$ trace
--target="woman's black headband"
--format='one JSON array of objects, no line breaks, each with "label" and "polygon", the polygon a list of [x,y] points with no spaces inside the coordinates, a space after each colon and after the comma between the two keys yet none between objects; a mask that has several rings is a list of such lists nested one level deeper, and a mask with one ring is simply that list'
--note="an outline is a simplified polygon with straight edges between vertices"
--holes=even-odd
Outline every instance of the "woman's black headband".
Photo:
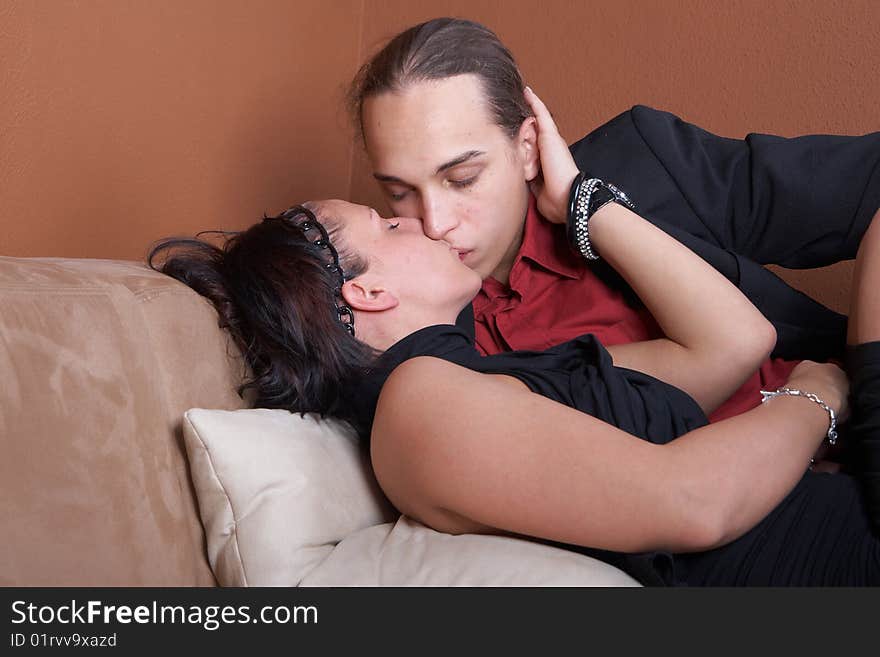
[{"label": "woman's black headband", "polygon": [[327,231],[312,211],[302,205],[289,208],[276,217],[267,217],[268,220],[282,220],[302,231],[304,237],[312,241],[322,255],[325,266],[330,273],[336,276],[337,283],[334,288],[335,299],[334,304],[338,320],[349,333],[354,337],[354,315],[352,310],[344,301],[342,294],[342,287],[346,279],[342,268],[339,262],[339,256],[330,239]]}]

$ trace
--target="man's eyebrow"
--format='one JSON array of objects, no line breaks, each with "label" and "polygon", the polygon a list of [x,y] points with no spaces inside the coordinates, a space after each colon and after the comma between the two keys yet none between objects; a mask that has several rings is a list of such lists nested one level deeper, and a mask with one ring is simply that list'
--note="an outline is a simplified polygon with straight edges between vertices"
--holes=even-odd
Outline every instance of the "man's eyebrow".
[{"label": "man's eyebrow", "polygon": [[[436,175],[449,169],[464,163],[474,158],[485,154],[485,151],[473,150],[462,154],[439,166],[436,170]],[[377,181],[390,183],[407,184],[405,181],[397,177],[385,174],[374,172],[373,176]]]},{"label": "man's eyebrow", "polygon": [[471,150],[443,164],[437,168],[436,173],[438,174],[463,163],[469,160],[484,154],[484,151]]},{"label": "man's eyebrow", "polygon": [[377,181],[382,182],[396,183],[403,184],[407,184],[402,180],[394,176],[374,172],[373,176]]}]

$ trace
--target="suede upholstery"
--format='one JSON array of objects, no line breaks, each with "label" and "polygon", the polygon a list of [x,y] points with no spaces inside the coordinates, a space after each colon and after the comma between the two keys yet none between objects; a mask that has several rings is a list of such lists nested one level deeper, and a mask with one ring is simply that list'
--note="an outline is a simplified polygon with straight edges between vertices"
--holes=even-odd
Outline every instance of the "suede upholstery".
[{"label": "suede upholstery", "polygon": [[[212,305],[184,285],[135,262],[81,259],[0,257],[0,497],[0,511],[5,535],[0,547],[0,586],[204,586],[245,584],[323,586],[634,586],[637,582],[611,566],[576,553],[520,538],[478,535],[451,536],[434,531],[385,507],[366,460],[361,465],[343,436],[320,447],[293,442],[272,446],[264,441],[283,440],[294,427],[279,411],[242,411],[227,421],[225,412],[247,407],[235,391],[246,372],[239,353],[219,325]],[[264,443],[238,443],[255,427]],[[278,424],[274,437],[260,423]]]},{"label": "suede upholstery", "polygon": [[248,410],[235,391],[246,372],[240,354],[220,328],[211,304],[187,287],[136,262],[80,259],[0,257],[0,364],[4,377],[0,392],[0,508],[6,531],[0,552],[0,586],[146,586],[281,585],[356,586],[563,585],[634,586],[638,583],[614,567],[579,554],[517,538],[445,535],[398,514],[384,499],[368,465],[344,428],[280,411]]},{"label": "suede upholstery", "polygon": [[190,480],[182,435],[182,413],[194,406],[235,409],[245,405],[234,391],[244,369],[237,352],[217,325],[216,313],[205,300],[184,286],[137,263],[118,261],[0,257],[0,438],[4,452],[0,464],[0,508],[5,534],[0,551],[0,585],[204,586],[216,583],[205,555],[205,541]]}]

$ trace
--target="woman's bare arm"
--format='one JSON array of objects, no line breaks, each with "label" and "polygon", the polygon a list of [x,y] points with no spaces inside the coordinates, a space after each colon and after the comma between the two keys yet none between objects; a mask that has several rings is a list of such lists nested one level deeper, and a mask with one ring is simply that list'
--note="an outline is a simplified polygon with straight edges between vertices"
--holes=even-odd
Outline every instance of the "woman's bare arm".
[{"label": "woman's bare arm", "polygon": [[[773,349],[776,339],[775,328],[732,283],[689,249],[641,217],[619,204],[608,204],[595,213],[589,223],[590,238],[596,250],[630,285],[651,312],[663,331],[665,339],[609,347],[616,365],[645,372],[685,390],[708,412],[714,410],[741,386]],[[569,187],[577,171],[577,167],[549,112],[532,92],[526,96],[534,110],[543,177],[538,184],[531,185],[542,211],[550,221],[564,221]],[[629,190],[636,198],[638,190]]]},{"label": "woman's bare arm", "polygon": [[[799,480],[828,427],[828,417],[819,406],[801,398],[781,397],[737,417],[697,429],[666,445],[654,445],[587,415],[532,393],[512,378],[481,374],[435,358],[423,357],[405,362],[392,373],[381,393],[372,436],[372,462],[381,487],[399,510],[437,529],[453,533],[489,531],[510,532],[586,546],[623,551],[666,549],[676,551],[704,550],[735,539],[763,518]],[[839,403],[845,381],[827,379],[828,365],[815,365],[827,376],[805,376],[792,381]]]},{"label": "woman's bare arm", "polygon": [[732,283],[688,248],[623,206],[609,203],[594,214],[590,222],[591,237],[602,255],[630,284],[650,311],[665,334],[666,339],[612,346],[608,349],[616,365],[645,372],[674,385],[689,393],[707,413],[715,409],[741,386],[773,349],[776,339],[775,328]]}]

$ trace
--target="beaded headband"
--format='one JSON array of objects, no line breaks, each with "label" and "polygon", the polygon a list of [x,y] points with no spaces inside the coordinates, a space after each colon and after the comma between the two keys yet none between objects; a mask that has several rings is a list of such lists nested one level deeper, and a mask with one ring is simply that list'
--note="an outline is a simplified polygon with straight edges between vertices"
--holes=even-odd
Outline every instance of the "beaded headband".
[{"label": "beaded headband", "polygon": [[342,287],[346,279],[342,268],[339,263],[339,256],[329,237],[328,232],[316,217],[314,213],[304,206],[294,206],[286,210],[276,217],[270,217],[266,219],[280,219],[285,221],[301,230],[305,238],[311,240],[313,245],[317,247],[324,261],[326,269],[337,276],[337,283],[334,289],[336,299],[334,303],[338,321],[354,337],[354,315],[352,310],[344,301],[342,297]]}]

